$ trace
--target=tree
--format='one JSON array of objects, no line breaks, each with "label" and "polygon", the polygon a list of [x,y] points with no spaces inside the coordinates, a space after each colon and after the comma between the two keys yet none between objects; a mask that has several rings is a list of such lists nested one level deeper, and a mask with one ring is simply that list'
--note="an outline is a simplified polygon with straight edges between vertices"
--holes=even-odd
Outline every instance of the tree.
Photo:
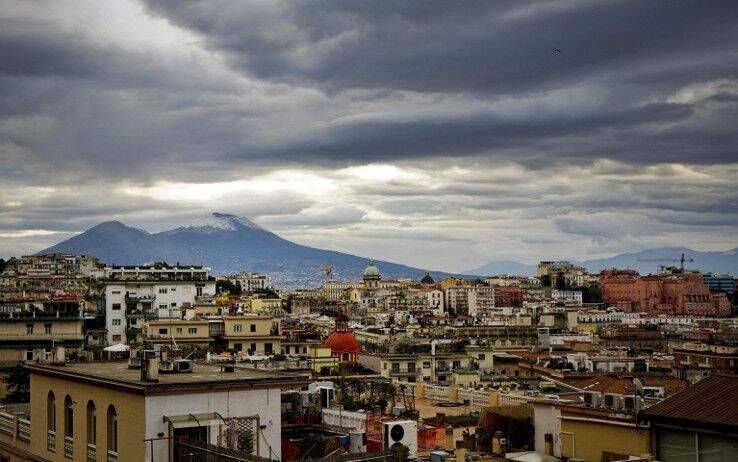
[{"label": "tree", "polygon": [[565,276],[563,272],[558,272],[556,278],[556,289],[559,290],[566,290],[566,285],[567,285]]},{"label": "tree", "polygon": [[17,363],[2,380],[5,384],[7,390],[7,394],[2,400],[3,404],[24,403],[28,403],[30,400],[30,375],[28,371],[22,363]]},{"label": "tree", "polygon": [[236,281],[235,287],[234,290],[234,295],[241,295],[242,291],[242,287],[240,283],[240,281]]},{"label": "tree", "polygon": [[551,282],[551,278],[550,275],[546,274],[540,277],[540,281],[542,286],[545,287],[550,287],[552,286]]},{"label": "tree", "polygon": [[216,282],[216,293],[226,293],[236,295],[236,287],[231,281],[227,280],[220,280]]},{"label": "tree", "polygon": [[0,272],[1,274],[4,270],[6,266],[6,261],[4,259],[0,258]]}]

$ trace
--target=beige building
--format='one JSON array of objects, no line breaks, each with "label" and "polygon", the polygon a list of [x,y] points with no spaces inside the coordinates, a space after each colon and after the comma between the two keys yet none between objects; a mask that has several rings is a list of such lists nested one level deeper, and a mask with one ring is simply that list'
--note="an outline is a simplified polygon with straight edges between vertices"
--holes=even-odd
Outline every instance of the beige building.
[{"label": "beige building", "polygon": [[[193,452],[193,446],[185,448],[184,444],[193,444],[200,455],[226,444],[222,435],[228,435],[229,421],[236,419],[238,449],[244,453],[281,460],[281,449],[279,443],[281,435],[280,404],[281,389],[303,385],[304,379],[292,374],[241,369],[225,373],[217,366],[196,365],[194,373],[182,374],[158,374],[157,381],[142,381],[140,370],[128,369],[127,362],[71,363],[64,366],[29,366],[31,377],[30,419],[21,419],[10,414],[0,414],[0,460],[35,461],[125,462],[183,460],[184,454]],[[8,419],[15,430],[5,431]],[[188,437],[189,443],[183,443],[179,437]]]},{"label": "beige building", "polygon": [[210,336],[209,321],[196,318],[189,320],[153,320],[147,322],[146,337],[147,341],[153,343],[169,343],[173,340],[179,345],[185,344],[201,346],[207,349],[212,343],[214,339]]},{"label": "beige building", "polygon": [[229,316],[223,317],[223,339],[226,343],[227,349],[234,349],[240,351],[247,351],[253,354],[272,354],[281,352],[281,341],[285,338],[281,334],[281,328],[279,320],[271,317],[264,317],[252,315],[245,316]]}]

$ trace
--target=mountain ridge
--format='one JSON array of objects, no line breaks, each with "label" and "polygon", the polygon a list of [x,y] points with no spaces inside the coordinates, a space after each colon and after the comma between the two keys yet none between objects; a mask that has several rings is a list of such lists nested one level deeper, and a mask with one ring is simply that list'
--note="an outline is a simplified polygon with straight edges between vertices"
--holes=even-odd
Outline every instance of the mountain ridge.
[{"label": "mountain ridge", "polygon": [[[103,222],[80,234],[41,251],[36,254],[59,252],[96,256],[104,263],[122,265],[140,265],[157,261],[173,263],[202,265],[210,267],[213,274],[224,274],[242,271],[266,272],[272,274],[276,286],[284,288],[318,286],[325,280],[320,268],[324,263],[332,266],[334,279],[343,280],[360,279],[369,258],[334,251],[315,248],[291,242],[264,228],[246,218],[224,213],[216,212],[192,225],[154,233],[150,233],[115,221]],[[425,275],[425,270],[392,262],[376,261],[384,278],[408,278],[419,280]],[[454,275],[443,271],[430,271],[431,275],[437,279]]]}]

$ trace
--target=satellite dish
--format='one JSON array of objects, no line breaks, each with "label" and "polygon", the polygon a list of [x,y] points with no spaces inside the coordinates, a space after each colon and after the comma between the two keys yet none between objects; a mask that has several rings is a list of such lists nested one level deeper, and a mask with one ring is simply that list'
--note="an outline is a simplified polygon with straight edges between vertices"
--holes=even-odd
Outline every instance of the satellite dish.
[{"label": "satellite dish", "polygon": [[639,397],[644,397],[645,395],[643,385],[641,381],[637,378],[634,378],[633,381],[634,391],[634,395],[641,396]]}]

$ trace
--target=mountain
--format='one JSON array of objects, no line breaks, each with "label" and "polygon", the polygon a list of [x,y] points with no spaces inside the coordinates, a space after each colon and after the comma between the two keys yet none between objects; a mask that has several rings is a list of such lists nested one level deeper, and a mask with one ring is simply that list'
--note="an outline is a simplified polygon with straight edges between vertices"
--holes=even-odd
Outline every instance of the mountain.
[{"label": "mountain", "polygon": [[[277,288],[318,287],[325,280],[320,268],[325,263],[332,267],[334,278],[338,280],[359,280],[367,264],[368,258],[305,246],[286,240],[245,218],[223,213],[213,213],[186,226],[153,234],[114,221],[102,223],[82,233],[38,253],[42,254],[55,252],[96,256],[104,263],[119,265],[139,265],[156,261],[209,266],[213,274],[225,274],[243,271],[265,272],[271,274]],[[390,262],[376,261],[377,265],[385,279],[401,278],[422,279],[424,270]],[[447,273],[434,271],[430,274],[437,280],[452,275]]]},{"label": "mountain", "polygon": [[650,249],[632,253],[625,253],[608,258],[587,260],[581,263],[590,271],[596,272],[608,268],[617,268],[622,269],[627,268],[636,269],[641,275],[659,272],[659,265],[679,267],[679,261],[649,262],[642,260],[679,260],[683,253],[686,259],[693,259],[693,262],[685,262],[685,268],[699,270],[703,272],[729,273],[735,276],[738,275],[738,248],[721,252],[697,251],[687,248],[663,247],[662,248]]},{"label": "mountain", "polygon": [[504,274],[511,275],[522,275],[535,276],[537,271],[537,265],[533,264],[528,264],[512,261],[495,261],[465,272],[465,274],[472,275],[489,275],[487,276]]},{"label": "mountain", "polygon": [[[628,269],[636,269],[641,275],[653,274],[659,271],[661,265],[678,267],[680,258],[683,253],[686,259],[693,259],[693,262],[685,262],[685,268],[707,272],[728,273],[738,277],[738,248],[721,252],[697,251],[687,248],[667,247],[644,250],[638,252],[621,254],[608,258],[592,259],[581,262],[569,260],[574,264],[583,266],[593,273],[609,268]],[[466,272],[465,274],[495,275],[499,274],[536,275],[536,266],[512,261],[500,261],[490,263]],[[670,260],[656,262],[643,260]]]}]

